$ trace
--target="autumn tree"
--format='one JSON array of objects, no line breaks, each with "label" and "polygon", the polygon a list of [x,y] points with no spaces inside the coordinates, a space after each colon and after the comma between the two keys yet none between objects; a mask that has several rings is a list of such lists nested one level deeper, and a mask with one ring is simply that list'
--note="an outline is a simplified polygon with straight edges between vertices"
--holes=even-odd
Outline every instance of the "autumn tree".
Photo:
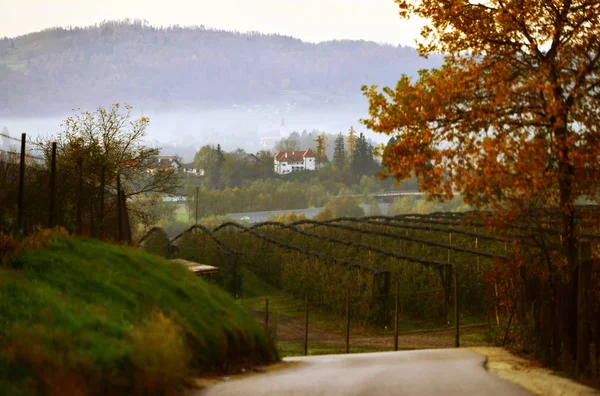
[{"label": "autumn tree", "polygon": [[93,225],[100,228],[100,237],[102,233],[103,223],[116,205],[115,193],[117,186],[117,178],[120,178],[122,191],[129,205],[129,209],[141,223],[146,225],[155,216],[151,206],[157,204],[163,194],[172,193],[179,187],[179,179],[173,169],[160,170],[153,173],[147,172],[154,168],[159,149],[145,144],[146,131],[150,121],[148,117],[133,119],[131,115],[132,107],[116,104],[108,108],[101,107],[92,112],[88,111],[79,112],[63,121],[61,125],[62,129],[57,135],[37,140],[36,145],[44,152],[48,163],[51,155],[52,142],[57,142],[57,201],[62,218],[77,218],[78,227],[81,231],[83,216],[90,226],[91,235],[95,233]]},{"label": "autumn tree", "polygon": [[355,130],[353,126],[351,126],[349,130],[348,135],[346,139],[347,147],[349,155],[350,160],[352,159],[354,152],[356,148],[356,140],[357,138]]},{"label": "autumn tree", "polygon": [[363,217],[365,214],[363,209],[359,204],[358,200],[347,197],[342,197],[338,198],[335,198],[327,202],[327,203],[321,212],[319,218],[325,220],[331,217],[335,218],[346,217]]},{"label": "autumn tree", "polygon": [[575,200],[581,197],[596,198],[600,182],[600,66],[600,3],[596,0],[494,0],[480,1],[396,0],[402,18],[420,17],[431,21],[423,29],[418,48],[421,55],[445,54],[445,64],[439,68],[421,72],[416,82],[404,75],[394,88],[362,87],[369,101],[369,118],[363,122],[372,130],[394,136],[397,143],[384,151],[383,164],[387,172],[400,181],[414,172],[422,189],[435,198],[450,199],[457,191],[469,205],[482,209],[490,209],[507,221],[515,219],[526,210],[559,207],[561,213],[560,224],[564,256],[570,270],[576,268],[576,245]]},{"label": "autumn tree", "polygon": [[336,138],[334,144],[333,164],[335,168],[339,170],[343,170],[346,164],[346,154],[344,144],[344,135],[340,132]]}]

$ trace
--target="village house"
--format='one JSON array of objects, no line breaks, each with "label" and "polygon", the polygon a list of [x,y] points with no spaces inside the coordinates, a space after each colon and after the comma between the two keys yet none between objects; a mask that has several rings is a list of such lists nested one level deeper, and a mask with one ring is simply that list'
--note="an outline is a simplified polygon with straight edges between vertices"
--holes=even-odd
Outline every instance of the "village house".
[{"label": "village house", "polygon": [[305,170],[316,170],[316,155],[312,149],[304,151],[289,151],[277,153],[274,158],[274,169],[276,173],[281,175]]},{"label": "village house", "polygon": [[148,173],[155,174],[160,171],[163,171],[171,169],[175,172],[181,174],[193,176],[200,177],[205,175],[204,169],[197,168],[194,163],[183,163],[179,157],[173,156],[157,156],[149,167],[148,169]]},{"label": "village house", "polygon": [[241,163],[256,164],[259,160],[257,156],[251,153],[239,152],[235,151],[237,152],[232,152],[228,154],[230,158],[234,160],[239,163]]},{"label": "village house", "polygon": [[193,162],[186,164],[182,164],[181,167],[182,172],[186,175],[190,175],[199,177],[204,176],[205,172],[204,173],[204,169],[197,168]]},{"label": "village house", "polygon": [[180,169],[182,166],[179,159],[174,156],[157,156],[153,162],[149,167],[147,171],[151,174],[155,174],[160,171],[164,171],[170,169],[172,169],[176,171]]}]

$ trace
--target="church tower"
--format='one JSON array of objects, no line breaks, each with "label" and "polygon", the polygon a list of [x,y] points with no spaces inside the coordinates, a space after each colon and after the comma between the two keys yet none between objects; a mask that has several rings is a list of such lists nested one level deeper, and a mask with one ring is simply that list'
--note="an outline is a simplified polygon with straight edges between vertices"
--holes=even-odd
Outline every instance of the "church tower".
[{"label": "church tower", "polygon": [[283,118],[282,117],[282,122],[280,126],[280,136],[281,138],[285,138],[286,136],[285,127],[285,123]]}]

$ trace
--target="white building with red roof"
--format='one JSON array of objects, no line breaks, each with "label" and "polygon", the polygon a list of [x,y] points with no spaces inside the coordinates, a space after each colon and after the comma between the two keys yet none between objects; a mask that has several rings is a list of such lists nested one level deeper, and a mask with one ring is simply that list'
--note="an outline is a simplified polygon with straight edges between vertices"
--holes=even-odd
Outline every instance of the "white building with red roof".
[{"label": "white building with red roof", "polygon": [[274,158],[274,169],[277,174],[286,174],[306,170],[316,170],[316,155],[312,149],[304,151],[286,151],[277,153]]}]

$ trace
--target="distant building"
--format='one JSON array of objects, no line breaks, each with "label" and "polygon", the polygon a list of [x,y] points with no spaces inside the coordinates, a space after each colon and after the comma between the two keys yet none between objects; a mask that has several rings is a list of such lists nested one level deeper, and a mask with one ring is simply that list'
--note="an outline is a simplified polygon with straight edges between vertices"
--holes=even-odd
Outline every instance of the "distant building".
[{"label": "distant building", "polygon": [[312,149],[304,151],[290,151],[277,153],[274,158],[274,169],[277,174],[288,174],[288,173],[306,170],[316,170],[316,155]]},{"label": "distant building", "polygon": [[[20,162],[20,153],[16,152],[11,152],[3,150],[0,149],[0,162],[10,164],[19,164]],[[27,156],[26,159],[27,161]]]},{"label": "distant building", "polygon": [[148,173],[153,174],[157,173],[157,172],[166,170],[170,169],[179,170],[182,166],[180,161],[178,157],[172,156],[157,156],[153,162],[148,169]]},{"label": "distant building", "polygon": [[280,131],[272,130],[266,133],[261,137],[260,142],[260,146],[267,149],[271,149],[278,141],[286,137],[286,132],[285,128],[286,128],[284,119],[283,118],[279,130]]},{"label": "distant building", "polygon": [[253,154],[249,153],[241,152],[232,152],[228,154],[228,155],[233,159],[240,162],[252,163],[256,163],[259,161],[257,156]]},{"label": "distant building", "polygon": [[200,177],[205,175],[205,173],[204,169],[196,168],[195,164],[193,163],[190,163],[186,164],[182,164],[180,169],[184,174],[189,175]]}]

